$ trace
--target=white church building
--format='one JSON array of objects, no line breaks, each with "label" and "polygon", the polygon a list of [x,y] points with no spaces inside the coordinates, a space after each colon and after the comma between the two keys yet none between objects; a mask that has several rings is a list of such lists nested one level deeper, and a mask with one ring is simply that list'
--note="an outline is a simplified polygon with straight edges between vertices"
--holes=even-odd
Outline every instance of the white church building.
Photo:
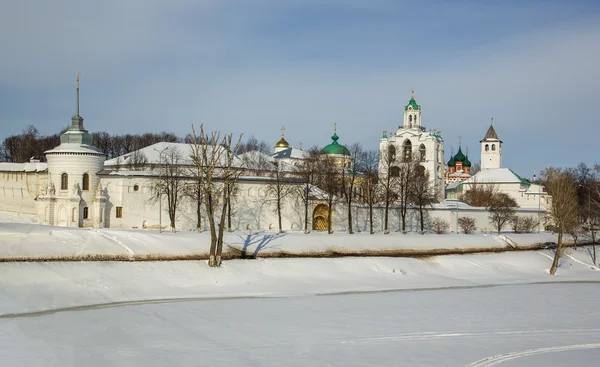
[{"label": "white church building", "polygon": [[[179,151],[182,157],[189,157],[191,148],[189,144],[171,143],[158,143],[110,160],[95,146],[91,134],[84,128],[84,121],[79,112],[79,84],[78,80],[76,112],[68,129],[60,136],[60,145],[45,152],[47,163],[35,158],[26,163],[14,163],[0,162],[0,212],[29,217],[41,224],[71,227],[154,229],[170,227],[166,201],[153,200],[152,186],[160,176],[161,153],[171,151]],[[277,230],[278,222],[273,198],[269,197],[268,188],[273,179],[268,170],[278,166],[298,166],[306,153],[289,145],[282,134],[281,140],[276,143],[274,154],[262,158],[263,164],[259,167],[246,166],[237,183],[237,189],[232,207],[232,230]],[[399,161],[416,156],[429,173],[432,186],[436,189],[442,202],[444,195],[444,146],[440,132],[428,130],[422,125],[421,106],[416,103],[414,93],[404,109],[403,125],[389,135],[385,134],[380,140],[381,152],[395,151]],[[448,192],[449,196],[475,183],[494,183],[517,200],[523,215],[539,212],[536,206],[544,207],[543,199],[546,195],[540,186],[522,179],[508,169],[501,167],[502,143],[491,125],[482,142],[482,171]],[[301,230],[304,226],[304,216],[300,193],[285,199],[282,210],[283,230]],[[176,227],[182,230],[195,230],[197,222],[196,201],[185,200],[179,205]],[[344,167],[351,164],[350,152],[340,142],[334,127],[332,142],[321,150]],[[429,217],[441,217],[452,223],[457,221],[458,213],[447,201],[429,208]],[[347,209],[341,200],[334,204],[332,221],[335,231],[345,231],[347,226]],[[321,229],[314,224],[322,222],[324,201],[315,195],[310,203],[309,229]],[[366,206],[356,201],[352,206],[355,230],[366,230],[368,213]],[[484,208],[463,208],[477,218],[479,228],[486,231],[489,226]],[[391,208],[389,230],[399,230],[400,222],[399,212]],[[129,165],[136,154],[143,154],[147,159],[142,170]],[[377,206],[374,214],[376,228],[383,229],[383,209]],[[418,230],[418,219],[411,214],[408,230]],[[289,184],[301,187],[303,183],[289,175]],[[238,160],[251,159],[259,152],[250,152]],[[188,158],[180,164],[190,167],[191,163]],[[282,164],[273,165],[276,160]]]},{"label": "white church building", "polygon": [[452,199],[456,199],[457,195],[460,196],[472,187],[476,185],[492,185],[496,187],[499,192],[505,193],[514,199],[520,208],[545,211],[549,204],[549,196],[542,185],[525,179],[520,176],[511,169],[502,167],[502,142],[499,138],[492,123],[489,127],[484,137],[480,142],[481,154],[481,170],[466,180],[447,186],[447,198]]},{"label": "white church building", "polygon": [[[380,141],[380,155],[379,170],[380,174],[387,174],[386,170],[388,169],[383,152],[386,152],[396,159],[398,163],[411,161],[416,157],[428,173],[431,187],[434,189],[439,199],[443,201],[444,195],[444,170],[445,166],[444,155],[444,142],[440,132],[429,129],[428,131],[422,123],[422,107],[416,103],[413,88],[411,98],[409,102],[404,108],[404,112],[403,125],[399,126],[397,130],[388,136],[387,131],[383,131],[383,135]],[[390,169],[393,176],[396,166],[392,163]]]}]

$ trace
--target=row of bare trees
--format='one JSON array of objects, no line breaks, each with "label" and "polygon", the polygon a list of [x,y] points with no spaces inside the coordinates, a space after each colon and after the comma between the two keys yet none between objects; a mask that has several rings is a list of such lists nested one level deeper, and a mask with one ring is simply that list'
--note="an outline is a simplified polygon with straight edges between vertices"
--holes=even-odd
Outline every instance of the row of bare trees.
[{"label": "row of bare trees", "polygon": [[[67,128],[62,129],[59,133],[45,136],[41,134],[35,126],[29,125],[19,134],[6,137],[0,145],[0,161],[19,163],[28,162],[32,157],[44,161],[44,152],[60,145],[60,135],[65,132]],[[150,145],[160,142],[188,142],[189,138],[183,139],[172,133],[165,132],[155,133],[112,135],[106,132],[97,132],[92,134],[96,146],[107,155],[109,159],[133,152]]]}]

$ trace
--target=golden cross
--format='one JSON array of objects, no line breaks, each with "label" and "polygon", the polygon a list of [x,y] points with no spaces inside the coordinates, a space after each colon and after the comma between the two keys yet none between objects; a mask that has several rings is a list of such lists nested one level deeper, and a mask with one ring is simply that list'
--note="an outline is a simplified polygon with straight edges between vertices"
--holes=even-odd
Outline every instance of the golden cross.
[{"label": "golden cross", "polygon": [[412,96],[414,99],[414,88],[411,88]]},{"label": "golden cross", "polygon": [[285,128],[283,125],[281,129],[282,133],[282,137],[284,137],[284,134]]}]

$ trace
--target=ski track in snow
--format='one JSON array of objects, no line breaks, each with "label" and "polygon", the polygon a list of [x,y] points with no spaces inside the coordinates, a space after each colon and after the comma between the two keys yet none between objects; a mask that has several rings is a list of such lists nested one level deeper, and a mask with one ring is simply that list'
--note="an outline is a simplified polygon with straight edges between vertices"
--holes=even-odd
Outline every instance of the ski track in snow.
[{"label": "ski track in snow", "polygon": [[511,360],[524,357],[540,354],[552,353],[575,350],[594,349],[600,349],[600,343],[594,343],[592,344],[580,344],[561,346],[547,347],[527,350],[518,352],[513,352],[489,357],[479,360],[468,365],[465,367],[487,367],[492,366]]},{"label": "ski track in snow", "polygon": [[110,236],[106,234],[99,230],[95,231],[93,231],[99,234],[101,236],[108,239],[113,242],[116,243],[125,249],[130,257],[133,257],[134,253],[129,247],[115,237]]},{"label": "ski track in snow", "polygon": [[[431,340],[447,338],[471,338],[494,337],[516,336],[525,337],[551,334],[554,335],[586,335],[588,334],[597,335],[600,329],[596,328],[580,328],[578,329],[545,329],[523,330],[496,331],[486,332],[477,332],[473,333],[467,332],[447,332],[443,333],[437,332],[412,333],[388,335],[352,339],[332,340],[326,342],[337,344],[351,344],[355,345],[376,344],[382,344],[391,342],[425,340]],[[496,356],[484,359],[476,362],[486,361],[490,358],[496,358]],[[469,366],[479,366],[477,363]]]}]

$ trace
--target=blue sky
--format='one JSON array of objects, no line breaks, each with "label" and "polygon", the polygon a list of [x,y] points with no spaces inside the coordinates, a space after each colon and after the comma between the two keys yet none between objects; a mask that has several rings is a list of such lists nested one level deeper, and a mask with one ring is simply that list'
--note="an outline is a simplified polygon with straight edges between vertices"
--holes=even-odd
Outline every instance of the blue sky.
[{"label": "blue sky", "polygon": [[414,87],[417,102],[422,105],[424,126],[442,131],[447,160],[460,135],[472,161],[479,161],[479,142],[494,116],[496,130],[503,141],[503,165],[527,177],[547,166],[564,166],[600,162],[599,128],[600,104],[600,4],[596,1],[402,1],[369,0],[343,1],[290,0],[286,1],[183,0],[29,1],[4,1],[0,6],[0,140],[32,123],[47,135],[67,126],[75,110],[74,95],[75,75],[81,71],[81,113],[88,131],[107,131],[113,134],[168,131],[184,136],[193,124],[204,123],[207,128],[250,135],[274,144],[279,138],[281,124],[286,126],[286,139],[296,147],[301,139],[304,146],[328,144],[336,121],[341,143],[361,142],[366,148],[377,149],[382,130],[394,130],[401,124],[403,109]]}]

